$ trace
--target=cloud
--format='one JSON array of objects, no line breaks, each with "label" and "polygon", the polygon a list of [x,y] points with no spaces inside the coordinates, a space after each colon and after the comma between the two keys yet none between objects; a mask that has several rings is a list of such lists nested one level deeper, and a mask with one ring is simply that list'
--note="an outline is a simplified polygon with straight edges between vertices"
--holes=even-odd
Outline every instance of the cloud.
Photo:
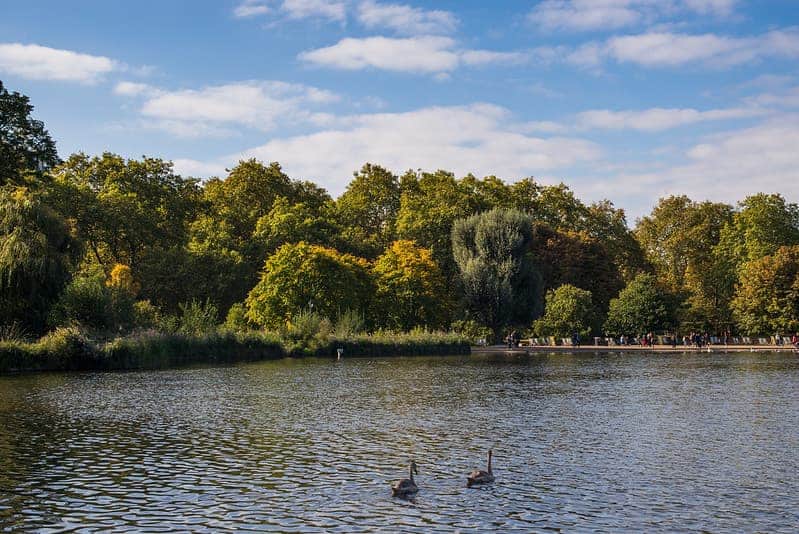
[{"label": "cloud", "polygon": [[799,200],[799,114],[789,114],[767,120],[755,126],[712,135],[693,146],[684,153],[684,162],[659,171],[641,174],[629,174],[603,180],[595,180],[591,187],[605,195],[648,198],[647,204],[641,207],[651,207],[651,199],[671,194],[686,194],[696,199],[707,199],[729,203],[733,203],[757,192],[779,192],[792,200]]},{"label": "cloud", "polygon": [[650,23],[688,11],[703,15],[730,16],[738,0],[545,0],[538,3],[527,15],[528,21],[546,31],[564,30],[573,31],[609,31],[642,24]]},{"label": "cloud", "polygon": [[124,66],[109,57],[89,55],[68,50],[57,49],[33,44],[7,43],[0,45],[0,72],[16,75],[27,79],[69,81],[90,84],[98,82],[105,75],[115,70],[120,70]]},{"label": "cloud", "polygon": [[596,129],[617,130],[633,130],[649,132],[660,131],[682,126],[703,122],[749,118],[763,115],[768,111],[759,108],[744,107],[740,108],[718,109],[704,111],[688,108],[653,108],[645,110],[632,111],[590,110],[576,114],[575,125],[578,130]]},{"label": "cloud", "polygon": [[454,39],[441,36],[422,36],[406,38],[369,37],[365,38],[346,38],[331,46],[304,52],[299,55],[300,60],[320,66],[345,70],[358,70],[370,68],[401,72],[444,73],[451,71],[462,65],[476,66],[492,63],[519,63],[527,60],[529,56],[521,52],[499,52],[484,50],[459,50]]},{"label": "cloud", "polygon": [[137,96],[149,94],[155,94],[160,92],[158,89],[148,84],[128,81],[123,81],[116,84],[113,90],[115,94],[123,96]]},{"label": "cloud", "polygon": [[425,10],[402,4],[389,4],[379,3],[372,0],[365,0],[359,4],[357,11],[357,20],[368,29],[381,28],[388,28],[398,33],[411,35],[432,34],[445,34],[453,32],[458,24],[458,19],[451,12],[439,10]]},{"label": "cloud", "polygon": [[709,34],[694,35],[663,32],[652,32],[643,34],[612,37],[603,43],[592,42],[582,45],[567,56],[567,61],[584,67],[596,67],[605,60],[614,60],[620,63],[631,63],[646,67],[674,67],[693,63],[705,65],[712,68],[722,68],[768,58],[799,58],[799,28],[787,28],[752,37],[732,37]]},{"label": "cloud", "polygon": [[238,18],[248,18],[263,15],[271,12],[271,8],[262,1],[260,0],[246,0],[234,8],[234,16]]},{"label": "cloud", "polygon": [[474,104],[467,106],[432,107],[407,112],[366,114],[342,118],[335,127],[304,135],[272,140],[260,146],[210,162],[183,162],[179,168],[202,168],[203,164],[215,168],[232,165],[239,159],[253,157],[266,161],[279,161],[291,176],[317,181],[335,194],[344,190],[354,171],[367,161],[377,162],[399,172],[411,168],[435,169],[446,168],[458,173],[493,174],[514,178],[561,169],[595,160],[600,157],[600,148],[593,143],[579,138],[559,137],[542,138],[523,134],[513,125],[513,117],[507,109],[487,104]]},{"label": "cloud", "polygon": [[338,96],[330,92],[309,86],[272,81],[246,81],[202,88],[171,91],[160,89],[144,84],[121,82],[115,88],[116,93],[124,96],[145,98],[139,113],[146,119],[145,127],[161,129],[180,137],[225,136],[236,134],[235,125],[266,131],[273,129],[279,121],[287,121],[318,125],[325,125],[333,119],[331,115],[311,109],[337,101]]},{"label": "cloud", "polygon": [[347,5],[344,0],[284,0],[274,6],[265,0],[244,0],[234,8],[233,15],[238,18],[248,18],[261,16],[275,12],[281,14],[287,18],[295,20],[310,18],[319,18],[337,21],[345,21]]},{"label": "cloud", "polygon": [[346,6],[345,2],[336,0],[284,0],[281,6],[281,10],[291,19],[320,18],[336,21],[344,21],[346,18]]}]

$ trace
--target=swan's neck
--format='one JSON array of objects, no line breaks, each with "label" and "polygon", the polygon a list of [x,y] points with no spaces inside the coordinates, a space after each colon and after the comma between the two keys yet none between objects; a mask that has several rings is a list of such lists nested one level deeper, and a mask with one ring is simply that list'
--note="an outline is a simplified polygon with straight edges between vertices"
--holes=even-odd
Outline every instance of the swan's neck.
[{"label": "swan's neck", "polygon": [[487,470],[489,474],[492,474],[492,454],[493,453],[489,452],[488,459],[488,466]]},{"label": "swan's neck", "polygon": [[413,467],[412,464],[409,468],[409,478],[411,482],[414,482],[413,473]]}]

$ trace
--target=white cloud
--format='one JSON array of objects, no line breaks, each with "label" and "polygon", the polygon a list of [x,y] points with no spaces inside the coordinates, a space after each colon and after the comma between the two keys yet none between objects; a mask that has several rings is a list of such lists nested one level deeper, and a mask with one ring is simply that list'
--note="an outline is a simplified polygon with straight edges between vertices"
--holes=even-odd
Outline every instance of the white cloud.
[{"label": "white cloud", "polygon": [[768,120],[758,125],[711,136],[687,150],[684,155],[685,162],[656,172],[623,175],[607,180],[596,180],[592,187],[606,195],[632,198],[639,196],[650,199],[647,207],[651,206],[651,199],[671,194],[686,194],[696,199],[707,199],[731,203],[758,192],[778,192],[795,201],[799,199],[799,115],[790,114]]},{"label": "white cloud", "polygon": [[345,2],[337,0],[284,0],[281,6],[281,10],[291,19],[320,18],[338,21],[343,21],[346,17],[346,6]]},{"label": "white cloud", "polygon": [[260,16],[272,13],[279,13],[290,19],[321,18],[336,21],[344,21],[346,17],[347,5],[344,0],[284,0],[278,4],[269,2],[265,0],[244,0],[234,8],[233,15],[239,18],[247,18]]},{"label": "white cloud", "polygon": [[459,20],[451,12],[440,10],[425,10],[402,4],[391,4],[379,3],[372,0],[365,0],[359,4],[357,12],[358,21],[366,27],[371,29],[382,27],[391,29],[398,33],[411,35],[430,34],[444,34],[453,32],[457,26]]},{"label": "white cloud", "polygon": [[116,84],[113,90],[115,94],[123,96],[136,96],[159,93],[158,89],[148,84],[128,81],[123,81]]},{"label": "white cloud", "polygon": [[497,174],[511,179],[561,169],[595,160],[600,156],[600,149],[593,143],[578,138],[560,137],[543,138],[522,134],[513,123],[513,117],[505,108],[484,104],[475,104],[468,106],[432,107],[401,113],[384,113],[357,115],[340,119],[337,127],[299,136],[272,140],[261,146],[211,162],[192,162],[199,168],[204,165],[216,168],[233,165],[238,159],[253,157],[266,161],[279,161],[291,176],[317,181],[335,194],[342,192],[353,172],[367,161],[377,162],[400,172],[410,168],[436,169],[445,168],[459,174]]},{"label": "white cloud", "polygon": [[234,9],[234,16],[241,18],[248,18],[263,15],[272,11],[266,3],[261,0],[245,0]]},{"label": "white cloud", "polygon": [[583,112],[577,114],[575,122],[577,129],[600,129],[617,130],[660,131],[676,127],[703,122],[738,119],[760,116],[768,112],[758,108],[744,107],[740,108],[718,109],[704,111],[688,108],[655,108],[644,110],[613,111],[609,110],[591,110]]},{"label": "white cloud", "polygon": [[123,67],[120,63],[107,57],[84,54],[68,50],[57,49],[38,45],[29,45],[17,43],[0,44],[0,71],[28,79],[68,81],[84,83],[96,83],[106,74]]},{"label": "white cloud", "polygon": [[603,43],[587,43],[578,48],[567,57],[567,61],[583,66],[596,67],[604,60],[609,59],[622,63],[632,63],[647,67],[667,66],[672,67],[694,63],[701,64],[714,68],[722,68],[766,58],[799,58],[799,31],[796,27],[780,30],[775,30],[759,36],[751,37],[732,37],[709,34],[694,35],[664,32],[652,32],[643,34],[612,37]]},{"label": "white cloud", "polygon": [[484,50],[460,50],[453,38],[438,36],[422,36],[406,38],[369,37],[365,38],[346,38],[331,46],[304,52],[299,55],[300,60],[321,66],[346,70],[356,70],[371,68],[402,72],[445,73],[453,70],[462,65],[482,65],[492,63],[519,63],[527,60],[532,56],[522,52],[500,52]]},{"label": "white cloud", "polygon": [[271,81],[247,81],[195,89],[169,91],[142,84],[122,82],[116,86],[115,93],[127,96],[137,96],[145,98],[140,111],[145,120],[144,127],[161,129],[180,137],[225,136],[235,134],[233,126],[238,125],[265,131],[272,129],[281,120],[317,125],[329,124],[333,117],[328,114],[308,109],[336,101],[338,96],[328,91],[303,85]]},{"label": "white cloud", "polygon": [[730,16],[738,0],[542,0],[528,14],[528,22],[547,31],[561,30],[580,31],[605,31],[649,23],[689,11],[703,15]]}]

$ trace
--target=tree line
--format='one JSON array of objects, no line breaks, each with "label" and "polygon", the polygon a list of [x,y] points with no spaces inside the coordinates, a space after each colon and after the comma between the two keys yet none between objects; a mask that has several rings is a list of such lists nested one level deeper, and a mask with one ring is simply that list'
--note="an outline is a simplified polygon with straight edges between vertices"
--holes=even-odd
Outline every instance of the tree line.
[{"label": "tree line", "polygon": [[642,334],[650,331],[784,333],[799,331],[799,207],[777,194],[755,194],[734,205],[673,196],[661,199],[650,214],[629,227],[624,212],[607,200],[585,204],[565,185],[543,185],[531,177],[509,184],[495,177],[456,176],[448,171],[394,173],[376,164],[363,165],[336,200],[314,183],[290,178],[277,163],[242,160],[224,176],[202,181],[176,174],[171,163],[157,158],[127,159],[112,153],[90,156],[78,152],[62,161],[44,124],[31,118],[32,107],[27,97],[0,86],[0,325],[35,336],[62,325],[80,325],[100,335],[117,335],[143,328],[189,331],[220,322],[232,329],[279,329],[309,314],[325,320],[356,323],[364,330],[450,329],[472,336],[501,337],[509,327],[542,336]]}]

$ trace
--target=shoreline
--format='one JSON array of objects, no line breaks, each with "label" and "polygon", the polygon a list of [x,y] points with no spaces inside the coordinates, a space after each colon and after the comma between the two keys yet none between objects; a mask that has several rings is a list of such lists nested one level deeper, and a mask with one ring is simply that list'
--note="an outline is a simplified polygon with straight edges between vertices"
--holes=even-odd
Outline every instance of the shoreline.
[{"label": "shoreline", "polygon": [[635,353],[639,354],[648,353],[666,354],[671,353],[677,354],[682,353],[721,353],[732,352],[736,353],[753,352],[795,352],[799,350],[790,345],[711,345],[700,348],[679,346],[675,348],[669,345],[657,345],[653,347],[631,346],[583,345],[578,347],[566,346],[547,346],[543,345],[508,348],[502,344],[488,347],[472,346],[471,353],[475,355],[482,354],[516,354],[559,353]]}]

